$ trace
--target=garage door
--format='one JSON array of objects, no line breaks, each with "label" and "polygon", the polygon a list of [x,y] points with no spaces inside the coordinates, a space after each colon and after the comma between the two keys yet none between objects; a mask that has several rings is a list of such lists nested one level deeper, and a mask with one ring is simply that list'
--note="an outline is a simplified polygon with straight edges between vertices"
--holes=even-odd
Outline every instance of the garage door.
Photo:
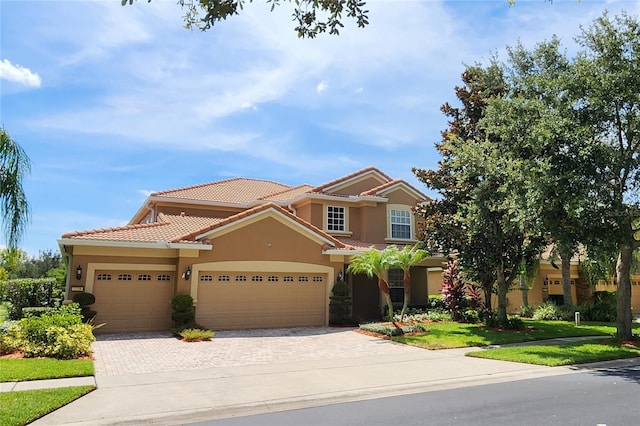
[{"label": "garage door", "polygon": [[96,303],[91,307],[97,312],[96,323],[106,323],[99,332],[124,332],[168,330],[171,324],[170,319],[171,313],[170,300],[172,296],[174,274],[165,272],[123,271],[113,271],[103,270],[96,272],[94,281],[93,292],[96,298]]},{"label": "garage door", "polygon": [[250,328],[264,328],[314,326],[324,326],[327,305],[326,286],[327,274],[276,273],[246,272],[202,272],[199,277],[196,319],[199,323],[215,330]]}]

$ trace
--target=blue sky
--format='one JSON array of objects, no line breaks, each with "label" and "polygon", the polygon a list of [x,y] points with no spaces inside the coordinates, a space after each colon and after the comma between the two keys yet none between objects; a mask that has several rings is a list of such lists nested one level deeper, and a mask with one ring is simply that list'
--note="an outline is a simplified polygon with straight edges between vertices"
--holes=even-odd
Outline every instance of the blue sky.
[{"label": "blue sky", "polygon": [[33,215],[21,247],[33,256],[41,250],[57,249],[57,239],[67,231],[125,225],[150,192],[203,183],[238,176],[273,180],[288,184],[319,184],[372,165],[427,192],[411,173],[411,167],[436,168],[438,157],[434,147],[447,123],[439,108],[445,101],[455,102],[454,89],[466,64],[486,61],[494,52],[503,58],[506,46],[521,41],[527,48],[558,34],[569,53],[575,51],[573,38],[606,8],[614,15],[623,9],[636,15],[640,10],[639,1],[518,1],[510,8],[507,1],[368,1],[370,25],[364,30],[347,23],[340,37],[324,36],[311,40],[298,40],[291,17],[292,8],[285,3],[270,14],[263,0],[247,4],[243,12],[204,33],[182,29],[181,11],[175,0],[140,0],[132,6],[121,7],[120,0],[84,1],[0,1],[0,123],[29,154],[33,171],[24,183]]}]

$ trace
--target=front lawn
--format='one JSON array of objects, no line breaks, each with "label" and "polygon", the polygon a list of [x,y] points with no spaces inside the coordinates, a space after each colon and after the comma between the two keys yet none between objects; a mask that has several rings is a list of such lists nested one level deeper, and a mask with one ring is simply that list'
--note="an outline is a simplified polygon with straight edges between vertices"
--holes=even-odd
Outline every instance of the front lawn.
[{"label": "front lawn", "polygon": [[525,363],[549,366],[555,366],[586,363],[636,357],[640,356],[640,347],[631,345],[599,340],[591,340],[564,344],[526,346],[490,349],[467,353],[467,356]]},{"label": "front lawn", "polygon": [[51,358],[19,358],[15,359],[7,358],[0,358],[0,382],[17,381],[25,381],[45,379],[91,376],[94,374],[93,360],[83,359],[60,360]]},{"label": "front lawn", "polygon": [[80,386],[78,387],[69,387],[50,389],[33,390],[14,392],[6,392],[0,393],[0,426],[12,426],[25,425],[63,406],[95,389],[93,386]]},{"label": "front lawn", "polygon": [[[577,327],[573,322],[555,321],[545,321],[523,320],[527,329],[522,331],[502,330],[485,327],[481,324],[471,324],[451,322],[431,323],[426,325],[427,331],[424,333],[406,336],[393,337],[393,341],[429,349],[442,349],[524,342],[565,337],[590,336],[613,336],[617,331],[614,323],[585,323]],[[640,324],[634,324],[634,331],[640,331]]]}]

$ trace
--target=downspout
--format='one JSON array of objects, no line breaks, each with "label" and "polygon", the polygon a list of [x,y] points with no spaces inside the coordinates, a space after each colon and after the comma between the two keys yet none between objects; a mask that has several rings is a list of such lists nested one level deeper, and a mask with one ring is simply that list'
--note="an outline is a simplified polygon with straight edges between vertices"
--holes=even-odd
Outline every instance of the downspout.
[{"label": "downspout", "polygon": [[297,211],[293,206],[292,204],[288,204],[287,207],[291,212],[294,216],[297,216]]}]

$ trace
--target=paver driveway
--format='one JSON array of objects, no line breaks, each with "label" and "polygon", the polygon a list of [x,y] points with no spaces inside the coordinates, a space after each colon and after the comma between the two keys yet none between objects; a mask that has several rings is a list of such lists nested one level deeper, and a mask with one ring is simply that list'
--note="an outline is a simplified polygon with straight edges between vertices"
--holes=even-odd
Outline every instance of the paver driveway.
[{"label": "paver driveway", "polygon": [[390,356],[410,353],[424,350],[357,333],[352,329],[321,327],[297,328],[227,331],[218,331],[210,342],[181,342],[169,333],[158,332],[99,335],[92,345],[94,352],[96,375],[108,376],[189,370],[218,367],[228,367],[248,365],[356,357],[361,356]]}]

